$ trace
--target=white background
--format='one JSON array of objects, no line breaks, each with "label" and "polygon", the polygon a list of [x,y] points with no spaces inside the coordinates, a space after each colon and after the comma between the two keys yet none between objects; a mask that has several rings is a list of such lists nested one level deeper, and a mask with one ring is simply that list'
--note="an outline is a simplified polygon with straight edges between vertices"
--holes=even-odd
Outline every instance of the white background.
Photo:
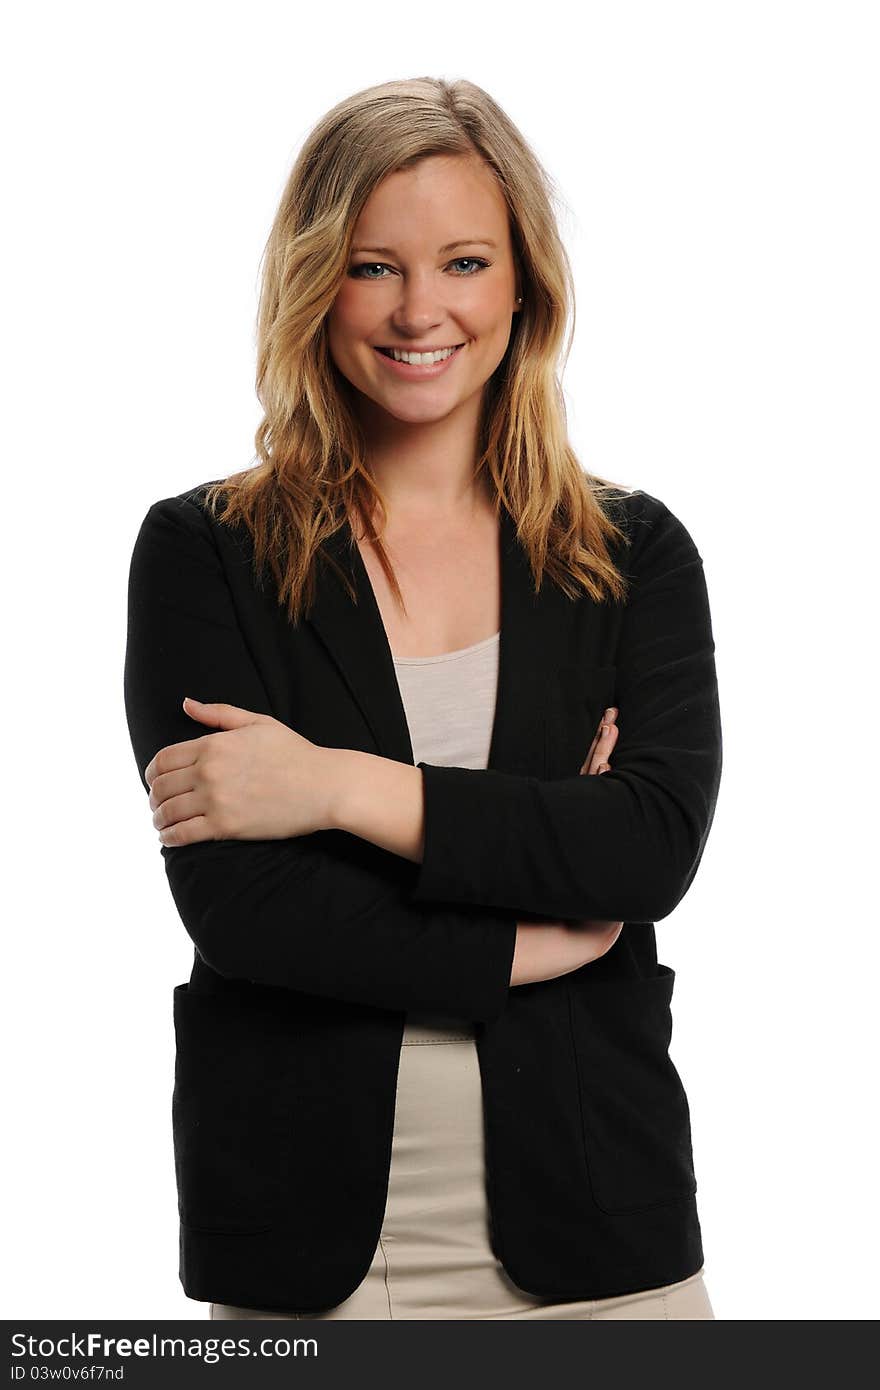
[{"label": "white background", "polygon": [[8,21],[3,68],[3,546],[7,670],[3,727],[5,1060],[7,1064],[3,1315],[7,1318],[207,1318],[178,1285],[176,1197],[171,1144],[172,986],[188,977],[193,949],[174,908],[127,734],[122,695],[127,569],[136,531],[151,502],[250,464],[259,410],[253,386],[257,265],[291,161],[313,122],[343,95],[394,76],[467,77],[490,91],[518,124],[556,181],[577,285],[577,328],[564,379],[573,442],[585,467],[661,497],[686,524],[703,555],[712,603],[724,733],[724,773],[716,818],[699,874],[680,908],[657,928],[660,958],[677,969],[673,1053],[690,1097],[708,1288],[719,1320],[876,1318],[875,1018],[877,997],[875,611],[878,340],[877,6],[852,3],[669,3],[459,7],[176,3],[170,5],[29,4]]}]

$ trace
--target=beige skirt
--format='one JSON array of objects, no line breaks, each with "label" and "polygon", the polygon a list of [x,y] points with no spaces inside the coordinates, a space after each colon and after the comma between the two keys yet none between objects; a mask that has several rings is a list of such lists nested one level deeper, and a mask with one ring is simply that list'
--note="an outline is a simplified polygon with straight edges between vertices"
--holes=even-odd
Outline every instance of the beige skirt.
[{"label": "beige skirt", "polygon": [[351,1319],[355,1320],[518,1319],[565,1320],[592,1319],[714,1319],[702,1269],[678,1283],[616,1298],[567,1302],[545,1302],[515,1286],[490,1248],[485,1186],[481,1079],[471,1023],[420,1015],[407,1018],[400,1058],[388,1193],[382,1229],[370,1269],[359,1287],[341,1304],[317,1313],[282,1312],[211,1303],[211,1319]]}]

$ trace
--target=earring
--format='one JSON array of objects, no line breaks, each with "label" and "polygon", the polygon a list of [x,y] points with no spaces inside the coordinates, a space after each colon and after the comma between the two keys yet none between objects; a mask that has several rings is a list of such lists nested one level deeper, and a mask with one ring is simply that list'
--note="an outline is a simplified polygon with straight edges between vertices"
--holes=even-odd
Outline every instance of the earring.
[{"label": "earring", "polygon": [[518,303],[522,303],[523,301],[522,296],[517,296],[516,301]]}]

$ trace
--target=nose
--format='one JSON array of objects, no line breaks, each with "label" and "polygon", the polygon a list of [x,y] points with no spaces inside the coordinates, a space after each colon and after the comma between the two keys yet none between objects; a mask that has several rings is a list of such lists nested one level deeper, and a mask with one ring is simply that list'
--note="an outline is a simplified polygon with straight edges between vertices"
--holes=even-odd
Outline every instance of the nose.
[{"label": "nose", "polygon": [[445,321],[446,315],[434,275],[412,275],[407,277],[401,277],[401,281],[398,301],[392,314],[392,320],[396,330],[403,335],[417,338],[424,337]]}]

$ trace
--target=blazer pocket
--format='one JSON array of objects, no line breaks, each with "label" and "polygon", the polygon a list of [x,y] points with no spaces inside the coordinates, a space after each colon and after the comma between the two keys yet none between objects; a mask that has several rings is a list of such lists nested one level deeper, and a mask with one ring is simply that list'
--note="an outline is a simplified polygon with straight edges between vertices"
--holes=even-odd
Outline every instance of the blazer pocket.
[{"label": "blazer pocket", "polygon": [[[565,664],[549,674],[545,687],[545,743],[546,775],[552,778],[578,775],[606,708],[614,704],[617,679],[617,665],[579,667]],[[614,767],[613,750],[610,764]]]},{"label": "blazer pocket", "polygon": [[655,977],[597,980],[574,975],[569,983],[570,1013],[578,1082],[586,1165],[594,1200],[603,1211],[614,1214],[641,1210],[690,1199],[697,1189],[693,1163],[689,1106],[682,1082],[668,1052],[672,1028],[671,1002],[676,972],[661,963]]},{"label": "blazer pocket", "polygon": [[288,1081],[292,1060],[292,1014],[259,1000],[196,992],[185,982],[174,987],[173,1004],[176,1051],[172,1112],[173,1141],[180,1221],[189,1228],[220,1233],[251,1233],[271,1229],[282,1210],[290,1151],[292,1116]]}]

